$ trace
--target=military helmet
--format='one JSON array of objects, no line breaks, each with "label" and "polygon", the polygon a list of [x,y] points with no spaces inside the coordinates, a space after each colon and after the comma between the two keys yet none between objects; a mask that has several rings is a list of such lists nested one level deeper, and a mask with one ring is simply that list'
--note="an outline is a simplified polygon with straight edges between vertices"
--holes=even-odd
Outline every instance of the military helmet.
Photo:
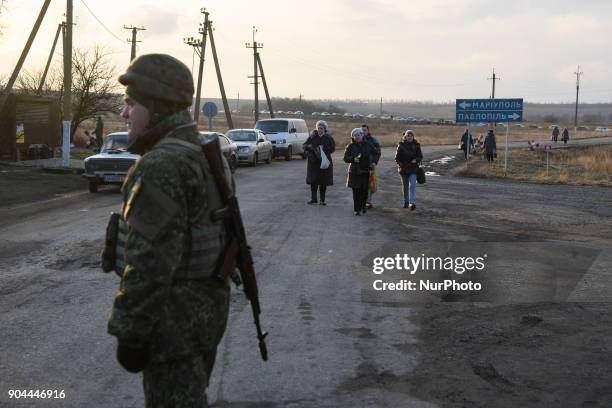
[{"label": "military helmet", "polygon": [[192,75],[188,67],[177,59],[169,55],[163,54],[146,54],[138,57],[131,63],[124,74],[119,77],[119,82],[128,87],[128,96],[130,88],[137,94],[143,97],[168,102],[186,107],[191,106],[193,100],[194,88]]}]

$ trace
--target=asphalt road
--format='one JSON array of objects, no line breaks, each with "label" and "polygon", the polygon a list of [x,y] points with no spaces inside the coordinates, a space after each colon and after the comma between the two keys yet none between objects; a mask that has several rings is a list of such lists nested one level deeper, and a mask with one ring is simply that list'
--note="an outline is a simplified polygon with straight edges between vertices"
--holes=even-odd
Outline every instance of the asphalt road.
[{"label": "asphalt road", "polygon": [[[335,156],[335,185],[328,189],[328,206],[309,206],[304,160],[239,169],[235,180],[258,275],[264,329],[268,331],[269,362],[260,361],[250,309],[241,292],[234,290],[228,329],[220,347],[208,397],[218,407],[383,407],[492,406],[489,401],[454,390],[436,394],[454,380],[444,376],[446,371],[425,371],[422,364],[438,353],[443,360],[444,350],[437,347],[428,316],[441,308],[469,326],[484,326],[492,319],[538,313],[538,304],[558,306],[598,304],[609,310],[612,260],[612,190],[603,188],[539,185],[433,175],[417,190],[417,211],[402,209],[401,182],[392,164],[393,150],[385,149],[379,170],[380,178],[374,209],[361,217],[353,216],[351,192],[345,186],[346,166]],[[0,208],[0,406],[115,407],[143,407],[140,377],[123,372],[115,360],[115,340],[106,333],[106,321],[118,283],[118,277],[101,273],[97,264],[108,214],[119,209],[120,199],[116,189],[108,188],[97,194],[78,192],[36,204]],[[469,371],[474,380],[460,385],[498,395],[497,406],[547,406],[555,392],[571,393],[575,401],[594,401],[596,406],[611,406],[612,394],[593,390],[611,382],[609,370],[596,371],[609,362],[612,349],[595,343],[598,353],[573,362],[554,390],[532,386],[527,400],[520,400],[524,384],[505,373],[503,364],[494,360]],[[406,254],[417,256],[486,256],[487,269],[481,273],[441,276],[422,271],[411,277],[404,271],[372,273],[373,258]],[[418,279],[456,279],[482,282],[482,292],[384,292],[372,290],[374,280]],[[65,391],[65,400],[8,400],[9,389],[49,389]],[[448,147],[424,148],[426,160],[446,155]],[[584,315],[555,314],[570,325]],[[528,360],[533,357],[523,349],[512,358]],[[431,169],[445,175],[444,168],[435,163]],[[546,360],[540,369],[546,378]],[[454,327],[451,319],[444,330]]]}]

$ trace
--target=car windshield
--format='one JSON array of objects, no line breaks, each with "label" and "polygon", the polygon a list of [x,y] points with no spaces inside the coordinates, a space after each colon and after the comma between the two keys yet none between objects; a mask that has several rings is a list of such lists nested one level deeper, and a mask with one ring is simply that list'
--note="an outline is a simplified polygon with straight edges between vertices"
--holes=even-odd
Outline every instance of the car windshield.
[{"label": "car windshield", "polygon": [[237,142],[244,141],[256,141],[256,137],[255,132],[245,131],[230,131],[225,135],[233,141]]},{"label": "car windshield", "polygon": [[102,147],[101,152],[105,153],[106,152],[118,152],[116,151],[122,152],[126,151],[129,143],[127,134],[123,135],[111,135],[107,136]]},{"label": "car windshield", "polygon": [[257,122],[255,128],[260,130],[266,133],[271,133],[288,132],[288,121],[272,121],[266,120],[268,121],[261,121]]}]

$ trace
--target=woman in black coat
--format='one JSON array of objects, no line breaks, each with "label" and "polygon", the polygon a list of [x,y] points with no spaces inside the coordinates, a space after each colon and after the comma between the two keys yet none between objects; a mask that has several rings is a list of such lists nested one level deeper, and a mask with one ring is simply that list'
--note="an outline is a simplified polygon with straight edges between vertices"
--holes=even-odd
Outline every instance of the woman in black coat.
[{"label": "woman in black coat", "polygon": [[369,177],[373,162],[373,158],[376,152],[372,145],[364,140],[365,134],[361,128],[355,128],[351,133],[352,142],[346,147],[344,155],[344,162],[349,163],[347,184],[353,191],[354,210],[356,217],[366,213],[366,206],[369,188]]},{"label": "woman in black coat", "polygon": [[[325,201],[326,187],[333,184],[333,171],[332,154],[335,150],[335,142],[331,135],[327,131],[327,123],[321,120],[316,123],[316,128],[311,134],[303,146],[308,155],[306,183],[311,186],[311,199],[308,204],[317,204],[317,190],[319,190],[320,196],[320,205],[326,205]],[[321,146],[330,166],[326,169],[321,169],[322,156],[321,155]]]},{"label": "woman in black coat", "polygon": [[493,162],[496,154],[496,141],[495,137],[494,132],[491,128],[486,137],[484,144],[485,152],[487,159],[490,163]]},{"label": "woman in black coat", "polygon": [[423,157],[420,144],[415,140],[413,130],[407,130],[404,134],[402,140],[399,144],[396,153],[395,160],[398,166],[398,171],[402,179],[404,200],[404,208],[416,209],[416,195],[417,173],[421,161]]}]

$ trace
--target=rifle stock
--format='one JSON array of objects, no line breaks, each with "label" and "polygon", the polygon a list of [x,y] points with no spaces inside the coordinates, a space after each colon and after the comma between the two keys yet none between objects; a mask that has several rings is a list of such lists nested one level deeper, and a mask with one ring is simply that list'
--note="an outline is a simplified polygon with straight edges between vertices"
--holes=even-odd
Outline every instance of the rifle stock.
[{"label": "rifle stock", "polygon": [[251,305],[258,338],[261,357],[266,362],[268,357],[265,339],[268,333],[262,331],[259,318],[261,311],[258,296],[258,290],[251,252],[248,245],[237,199],[234,195],[228,183],[218,138],[213,138],[205,141],[202,145],[202,149],[207,159],[218,189],[221,194],[225,208],[220,210],[225,216],[227,228],[230,235],[230,247],[237,244],[237,252],[234,265],[229,267],[237,267],[239,270],[244,292]]}]

